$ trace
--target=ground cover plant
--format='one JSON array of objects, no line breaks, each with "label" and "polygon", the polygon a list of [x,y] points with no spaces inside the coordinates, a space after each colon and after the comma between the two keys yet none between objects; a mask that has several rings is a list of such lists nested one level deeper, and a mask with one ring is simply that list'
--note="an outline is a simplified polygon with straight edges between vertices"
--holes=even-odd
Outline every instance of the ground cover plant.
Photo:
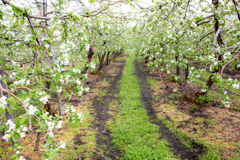
[{"label": "ground cover plant", "polygon": [[239,10],[240,4],[237,0],[145,0],[138,1],[122,0],[76,0],[72,1],[64,0],[0,0],[0,155],[2,159],[133,159],[239,159],[240,155],[240,82],[240,64],[239,59],[240,47],[238,31],[240,20]]}]

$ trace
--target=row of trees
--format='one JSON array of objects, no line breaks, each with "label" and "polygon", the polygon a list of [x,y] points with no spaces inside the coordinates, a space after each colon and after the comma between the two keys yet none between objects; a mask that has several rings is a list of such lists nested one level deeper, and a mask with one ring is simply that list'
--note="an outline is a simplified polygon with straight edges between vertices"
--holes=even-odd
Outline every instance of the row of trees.
[{"label": "row of trees", "polygon": [[[211,73],[206,82],[199,91],[195,93],[197,97],[205,95],[214,83],[222,82],[223,71],[226,70],[226,66],[230,65],[232,66],[231,70],[240,68],[239,55],[239,39],[238,30],[240,23],[240,18],[238,12],[239,3],[235,0],[230,1],[226,0],[199,0],[195,1],[187,0],[165,0],[160,2],[156,2],[156,5],[150,9],[148,8],[145,9],[145,14],[138,24],[134,28],[135,36],[137,36],[135,46],[138,52],[139,53],[144,56],[148,65],[167,72],[170,75],[174,77],[175,81],[179,81],[183,82],[184,75],[188,83],[193,83],[196,79],[204,77],[206,71]],[[234,88],[239,90],[239,82],[230,78],[228,84]],[[225,107],[229,107],[228,97],[223,87],[222,90],[225,94],[225,97],[222,102]],[[199,66],[195,68],[192,63],[194,61],[199,62]],[[186,70],[185,75],[180,71]]]},{"label": "row of trees", "polygon": [[[19,150],[23,148],[18,142],[19,137],[25,137],[27,132],[37,132],[37,138],[35,146],[35,151],[39,151],[39,140],[42,132],[46,132],[46,137],[47,143],[42,146],[45,151],[44,159],[51,159],[58,154],[59,149],[64,148],[65,143],[54,143],[54,128],[58,129],[62,126],[64,118],[63,107],[69,116],[69,121],[81,121],[83,118],[82,112],[78,114],[70,102],[74,94],[81,99],[82,94],[90,89],[85,84],[87,77],[87,72],[91,70],[99,71],[119,54],[123,53],[123,48],[125,41],[123,37],[124,33],[129,29],[126,26],[126,19],[115,17],[110,6],[116,6],[125,1],[106,1],[93,4],[98,8],[90,9],[81,1],[56,0],[52,1],[43,0],[41,3],[39,0],[32,1],[0,0],[0,37],[1,41],[0,54],[0,114],[0,130],[4,132],[3,140],[10,141],[13,145],[6,150],[18,149],[16,153],[11,155],[11,159],[25,159],[19,156]],[[58,115],[52,113],[51,108],[52,102],[58,105]],[[14,114],[14,111],[23,109],[21,116]],[[37,126],[37,130],[33,129],[32,125]],[[63,101],[68,104],[63,106]],[[4,152],[2,147],[0,152]]]}]

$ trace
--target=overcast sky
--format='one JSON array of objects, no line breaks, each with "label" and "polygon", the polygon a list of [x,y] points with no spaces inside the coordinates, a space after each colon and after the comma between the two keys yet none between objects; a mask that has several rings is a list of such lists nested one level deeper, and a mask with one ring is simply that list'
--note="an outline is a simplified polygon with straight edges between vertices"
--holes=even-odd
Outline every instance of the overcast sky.
[{"label": "overcast sky", "polygon": [[[134,9],[128,5],[130,4],[126,5],[122,3],[121,7],[112,6],[110,6],[114,8],[114,11],[116,11],[124,13],[132,11]],[[135,2],[138,4],[142,7],[148,7],[153,5],[152,0],[137,0],[140,2]],[[94,7],[92,6],[91,5],[88,1],[89,0],[81,0],[90,8]],[[139,6],[135,5],[136,8],[139,8],[137,7]],[[134,2],[133,4],[135,4]]]}]

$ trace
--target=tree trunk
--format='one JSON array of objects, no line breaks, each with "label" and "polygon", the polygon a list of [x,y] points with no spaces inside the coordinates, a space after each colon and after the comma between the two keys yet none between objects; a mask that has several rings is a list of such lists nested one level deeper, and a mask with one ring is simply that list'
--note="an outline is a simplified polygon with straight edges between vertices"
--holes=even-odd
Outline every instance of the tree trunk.
[{"label": "tree trunk", "polygon": [[99,71],[103,68],[104,62],[105,54],[103,54],[100,61],[99,67],[97,71]]},{"label": "tree trunk", "polygon": [[[214,83],[213,79],[212,79],[214,75],[212,74],[211,74],[206,83],[206,85],[208,88],[209,90]],[[214,23],[215,34],[216,34],[219,28],[219,21],[217,17],[218,16],[214,16],[214,20],[215,24]],[[217,38],[217,41],[219,46],[223,45],[223,40],[221,34],[219,34]],[[217,11],[217,9],[219,4],[219,0],[212,0],[212,3],[215,7]],[[203,92],[199,91],[196,94],[196,96],[204,95],[208,92],[201,93]],[[215,72],[212,73],[218,73],[216,72],[220,71],[222,66],[219,65],[217,70],[215,70]],[[220,55],[219,54],[218,61],[221,61],[222,60],[222,56]]]},{"label": "tree trunk", "polygon": [[39,151],[39,147],[40,139],[41,132],[37,132],[37,136],[35,144],[35,148],[34,151]]},{"label": "tree trunk", "polygon": [[108,51],[105,62],[105,65],[109,65],[110,63],[109,56],[111,52],[109,51]]},{"label": "tree trunk", "polygon": [[90,46],[89,53],[88,51],[87,61],[84,68],[81,72],[82,74],[86,74],[89,67],[88,66],[88,65],[91,61],[94,54],[93,47],[93,42]]},{"label": "tree trunk", "polygon": [[58,103],[59,115],[63,117],[61,118],[64,119],[63,110],[62,111],[61,101],[61,97],[59,92],[57,95],[58,99]]},{"label": "tree trunk", "polygon": [[189,63],[187,63],[187,67],[185,73],[185,80],[187,80],[189,75]]},{"label": "tree trunk", "polygon": [[[6,120],[12,120],[13,122],[14,118],[12,111],[11,106],[12,105],[8,104],[6,105],[10,108],[10,112],[9,113],[7,109],[5,109],[5,114]],[[3,80],[0,80],[0,83],[3,89],[9,89],[7,84],[5,84]],[[9,97],[9,95],[7,93],[3,92],[3,96],[7,97],[8,99]],[[4,72],[0,70],[0,73],[1,77],[4,77]],[[11,138],[12,144],[13,147],[14,143]]]},{"label": "tree trunk", "polygon": [[[178,77],[180,73],[180,69],[178,65],[176,65],[176,74]],[[178,57],[178,56],[175,56],[176,61],[177,63]]]}]

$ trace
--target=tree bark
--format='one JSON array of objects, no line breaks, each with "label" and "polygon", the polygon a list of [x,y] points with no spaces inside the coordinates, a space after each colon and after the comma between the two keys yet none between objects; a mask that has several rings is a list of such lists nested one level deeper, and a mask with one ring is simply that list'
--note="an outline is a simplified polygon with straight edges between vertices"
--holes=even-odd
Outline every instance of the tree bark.
[{"label": "tree bark", "polygon": [[89,66],[88,68],[88,65],[91,61],[94,54],[93,47],[93,42],[90,46],[89,53],[88,51],[87,61],[84,68],[81,72],[82,74],[86,74],[88,70]]},{"label": "tree bark", "polygon": [[[5,109],[5,114],[6,120],[12,120],[13,122],[14,118],[12,111],[11,106],[12,105],[8,104],[6,105],[10,108],[10,112],[9,113],[7,109]],[[5,84],[3,80],[0,80],[0,83],[3,89],[7,89],[8,90],[9,89],[7,84]],[[1,69],[0,72],[1,77],[5,77],[4,74],[5,74]],[[8,99],[9,97],[9,95],[7,93],[3,92],[3,96],[7,97]],[[11,138],[12,144],[13,147],[14,143]]]},{"label": "tree bark", "polygon": [[103,68],[105,55],[104,53],[101,57],[99,67],[97,71],[99,71]]}]

